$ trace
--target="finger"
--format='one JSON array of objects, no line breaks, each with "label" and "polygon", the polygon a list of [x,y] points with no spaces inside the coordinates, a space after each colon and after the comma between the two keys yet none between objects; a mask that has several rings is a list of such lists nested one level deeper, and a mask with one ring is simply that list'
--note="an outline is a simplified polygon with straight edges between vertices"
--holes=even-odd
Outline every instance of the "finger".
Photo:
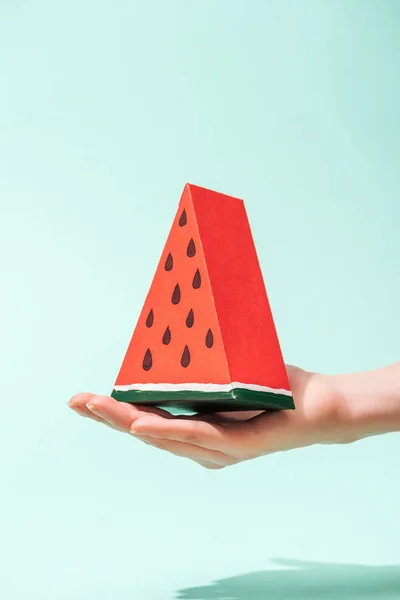
[{"label": "finger", "polygon": [[264,413],[266,411],[253,411],[247,410],[249,411],[238,411],[222,412],[214,413],[219,417],[226,421],[245,421]]},{"label": "finger", "polygon": [[90,393],[82,393],[76,395],[72,397],[68,403],[68,406],[78,414],[83,417],[90,418],[93,420],[102,422],[103,420],[98,416],[93,413],[88,409],[86,405],[94,395]]},{"label": "finger", "polygon": [[151,419],[144,416],[137,419],[134,424],[131,433],[142,433],[157,438],[183,442],[222,452],[228,455],[241,459],[246,459],[273,452],[283,449],[287,445],[291,432],[290,421],[286,411],[272,411],[263,413],[245,421],[240,421],[220,423],[203,420],[199,416],[196,420],[186,419],[176,419],[168,420],[155,418]]},{"label": "finger", "polygon": [[236,421],[243,421],[248,420],[265,412],[266,411],[230,411],[228,412],[202,413],[198,413],[191,415],[174,415],[174,419],[195,420],[199,420],[222,425],[230,423]]},{"label": "finger", "polygon": [[131,433],[148,435],[157,439],[168,440],[187,443],[205,448],[230,454],[232,449],[238,441],[238,437],[234,429],[236,426],[228,424],[223,427],[220,425],[199,418],[195,420],[187,419],[175,419],[149,418],[146,416],[141,416],[136,419],[131,429]]},{"label": "finger", "polygon": [[211,450],[187,443],[155,438],[145,435],[135,436],[148,444],[168,452],[175,455],[197,461],[201,461],[205,463],[211,463],[220,467],[222,467],[235,464],[238,460],[221,452]]},{"label": "finger", "polygon": [[[192,460],[201,466],[205,468],[215,470],[225,468],[223,467],[225,466],[214,463],[201,460],[191,459]],[[140,436],[140,437],[136,438],[148,445],[155,445],[151,443],[153,442],[147,441],[144,436]],[[152,438],[148,438],[149,440]]]},{"label": "finger", "polygon": [[148,405],[142,405],[136,404],[136,405],[118,401],[109,396],[104,396],[96,395],[92,393],[79,393],[72,397],[68,403],[69,406],[74,409],[79,407],[85,409],[86,405],[90,402],[95,398],[108,399],[109,402],[135,407],[142,412],[146,413],[155,414],[169,418],[173,417],[170,413],[157,407]]},{"label": "finger", "polygon": [[95,421],[102,422],[103,422],[103,419],[99,417],[86,408],[85,409],[78,407],[80,408],[73,408],[74,412],[75,412],[81,416]]},{"label": "finger", "polygon": [[121,431],[126,431],[126,429],[122,428],[116,424],[115,424],[110,421],[108,421],[102,416],[101,411],[91,410],[88,406],[97,398],[95,394],[89,393],[82,393],[76,395],[72,397],[68,404],[75,412],[81,416],[88,418],[95,421],[100,422],[116,430]]},{"label": "finger", "polygon": [[83,417],[88,418],[95,421],[100,422],[110,427],[119,431],[123,431],[120,428],[116,427],[110,423],[106,422],[105,420],[88,409],[86,405],[82,403],[86,399],[82,397],[84,396],[89,400],[95,395],[91,394],[79,394],[80,398],[75,402],[77,403],[72,402],[72,398],[68,405],[78,414]]},{"label": "finger", "polygon": [[207,469],[212,470],[219,470],[225,467],[212,463],[204,462],[206,461],[195,460],[194,462]]},{"label": "finger", "polygon": [[89,393],[80,393],[75,395],[69,400],[68,405],[68,406],[74,410],[81,409],[85,410],[87,404],[94,395],[95,394]]},{"label": "finger", "polygon": [[130,432],[132,426],[137,419],[142,416],[146,416],[151,419],[156,417],[162,419],[172,418],[170,414],[165,411],[151,407],[138,406],[124,402],[118,401],[108,396],[92,396],[86,406],[92,413],[124,431]]}]

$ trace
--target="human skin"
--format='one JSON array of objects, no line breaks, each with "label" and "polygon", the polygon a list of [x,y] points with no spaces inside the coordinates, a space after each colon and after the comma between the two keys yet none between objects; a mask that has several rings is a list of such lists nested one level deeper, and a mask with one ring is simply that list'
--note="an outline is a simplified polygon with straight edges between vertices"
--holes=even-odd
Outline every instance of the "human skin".
[{"label": "human skin", "polygon": [[248,411],[187,416],[174,416],[160,409],[119,402],[110,397],[84,393],[73,396],[68,404],[78,414],[129,434],[146,443],[181,457],[186,457],[209,469],[218,469],[272,453],[318,444],[336,444],[351,443],[370,436],[400,431],[400,363],[367,372],[341,375],[326,375],[310,372],[288,365],[287,370],[296,406],[295,411],[252,412]]}]

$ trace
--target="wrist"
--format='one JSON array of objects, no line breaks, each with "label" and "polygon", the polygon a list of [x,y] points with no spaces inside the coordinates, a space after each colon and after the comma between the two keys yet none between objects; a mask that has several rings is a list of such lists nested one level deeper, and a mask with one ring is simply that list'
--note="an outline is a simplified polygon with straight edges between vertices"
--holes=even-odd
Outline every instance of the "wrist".
[{"label": "wrist", "polygon": [[344,430],[350,441],[354,441],[375,435],[400,431],[400,363],[373,371],[344,375],[338,375],[330,376],[334,392],[344,426]]}]

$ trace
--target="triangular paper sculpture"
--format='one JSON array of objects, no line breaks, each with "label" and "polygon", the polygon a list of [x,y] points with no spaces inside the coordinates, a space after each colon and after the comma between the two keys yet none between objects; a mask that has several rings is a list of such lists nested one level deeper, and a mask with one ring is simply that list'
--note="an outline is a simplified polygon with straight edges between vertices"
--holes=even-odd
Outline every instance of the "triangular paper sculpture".
[{"label": "triangular paper sculpture", "polygon": [[243,201],[193,185],[187,184],[151,286],[113,389],[112,396],[118,400],[138,404],[147,404],[185,411],[208,412],[238,410],[293,409],[294,405],[287,375],[252,235]]}]

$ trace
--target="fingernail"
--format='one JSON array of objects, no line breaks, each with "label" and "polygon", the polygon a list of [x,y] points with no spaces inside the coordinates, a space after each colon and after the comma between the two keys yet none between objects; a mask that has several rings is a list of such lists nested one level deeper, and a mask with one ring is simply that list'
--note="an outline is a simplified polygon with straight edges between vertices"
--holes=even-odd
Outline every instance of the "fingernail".
[{"label": "fingernail", "polygon": [[142,432],[137,431],[133,426],[130,431],[131,434],[141,436],[145,435],[149,435],[149,434]]},{"label": "fingernail", "polygon": [[102,416],[101,410],[97,407],[96,407],[92,404],[90,402],[86,404],[86,406],[90,411],[99,416]]}]

